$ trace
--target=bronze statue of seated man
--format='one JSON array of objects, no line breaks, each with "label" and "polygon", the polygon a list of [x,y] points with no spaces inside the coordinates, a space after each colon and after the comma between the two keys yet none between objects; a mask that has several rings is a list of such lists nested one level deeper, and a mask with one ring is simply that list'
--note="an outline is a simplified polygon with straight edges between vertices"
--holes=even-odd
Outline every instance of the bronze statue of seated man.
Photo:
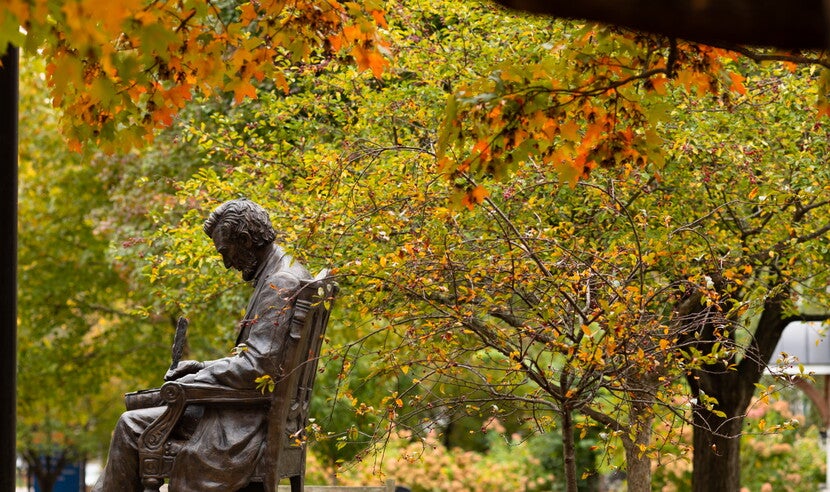
[{"label": "bronze statue of seated man", "polygon": [[[274,243],[276,236],[266,210],[245,198],[224,203],[211,213],[204,225],[204,231],[212,240],[226,267],[240,270],[243,279],[252,283],[254,290],[247,307],[244,319],[240,322],[234,355],[208,362],[184,360],[166,373],[165,380],[212,385],[236,389],[256,389],[255,379],[265,374],[279,374],[281,364],[285,357],[285,342],[291,318],[291,297],[303,284],[313,280],[309,272]],[[247,484],[262,451],[266,424],[266,412],[248,407],[214,408],[190,405],[175,432],[180,438],[170,474],[169,490],[174,491],[222,492],[238,490]],[[165,406],[155,406],[125,411],[115,427],[106,465],[100,478],[92,490],[96,492],[140,492],[144,490],[139,473],[138,439],[146,428],[164,412]]]}]

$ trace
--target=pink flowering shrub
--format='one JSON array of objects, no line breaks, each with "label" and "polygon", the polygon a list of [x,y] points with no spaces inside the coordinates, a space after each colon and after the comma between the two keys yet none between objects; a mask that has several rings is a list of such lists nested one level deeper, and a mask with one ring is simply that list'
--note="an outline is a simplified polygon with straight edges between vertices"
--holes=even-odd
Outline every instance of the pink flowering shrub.
[{"label": "pink flowering shrub", "polygon": [[382,484],[388,478],[394,478],[396,483],[408,487],[414,492],[494,492],[535,491],[550,490],[551,476],[544,477],[539,460],[531,455],[526,442],[522,442],[516,437],[505,436],[491,430],[488,435],[491,446],[486,453],[446,448],[433,433],[421,440],[411,439],[407,433],[399,432],[374,454],[369,454],[361,461],[346,463],[336,468],[324,465],[310,453],[307,464],[307,483],[333,483],[336,475],[336,483],[342,485],[363,485]]}]

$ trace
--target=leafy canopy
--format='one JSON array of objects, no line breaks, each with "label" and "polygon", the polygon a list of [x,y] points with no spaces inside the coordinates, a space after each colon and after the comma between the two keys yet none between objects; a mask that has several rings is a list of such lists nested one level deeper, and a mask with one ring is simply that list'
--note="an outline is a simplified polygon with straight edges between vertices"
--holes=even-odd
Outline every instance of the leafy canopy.
[{"label": "leafy canopy", "polygon": [[62,129],[72,148],[79,150],[86,142],[96,142],[106,149],[137,147],[152,137],[154,129],[170,125],[174,116],[197,93],[229,92],[237,103],[256,95],[256,87],[276,87],[287,91],[291,68],[301,63],[314,63],[322,52],[338,53],[355,60],[358,66],[379,75],[386,64],[376,29],[385,24],[383,4],[376,0],[342,3],[332,0],[290,1],[231,1],[205,2],[200,0],[103,2],[99,0],[11,0],[0,7],[0,49],[12,43],[50,59],[47,69],[52,103],[63,110]]}]

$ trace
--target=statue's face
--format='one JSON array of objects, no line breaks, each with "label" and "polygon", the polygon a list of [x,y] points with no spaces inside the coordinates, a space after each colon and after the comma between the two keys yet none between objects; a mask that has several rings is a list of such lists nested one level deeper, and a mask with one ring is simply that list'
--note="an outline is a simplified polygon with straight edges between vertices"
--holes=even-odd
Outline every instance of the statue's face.
[{"label": "statue's face", "polygon": [[215,247],[222,257],[224,265],[228,269],[233,268],[241,272],[244,280],[249,281],[253,279],[258,266],[258,259],[250,238],[235,240],[227,237],[221,227],[217,227],[212,237]]}]

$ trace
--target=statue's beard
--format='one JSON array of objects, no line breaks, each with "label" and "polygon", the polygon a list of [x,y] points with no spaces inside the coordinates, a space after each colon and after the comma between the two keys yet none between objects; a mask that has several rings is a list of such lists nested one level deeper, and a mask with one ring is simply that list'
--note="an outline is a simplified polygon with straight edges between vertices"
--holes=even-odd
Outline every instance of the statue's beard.
[{"label": "statue's beard", "polygon": [[246,252],[243,257],[240,258],[240,271],[242,272],[242,276],[243,280],[248,281],[253,280],[255,276],[258,266],[256,256],[251,252]]}]

